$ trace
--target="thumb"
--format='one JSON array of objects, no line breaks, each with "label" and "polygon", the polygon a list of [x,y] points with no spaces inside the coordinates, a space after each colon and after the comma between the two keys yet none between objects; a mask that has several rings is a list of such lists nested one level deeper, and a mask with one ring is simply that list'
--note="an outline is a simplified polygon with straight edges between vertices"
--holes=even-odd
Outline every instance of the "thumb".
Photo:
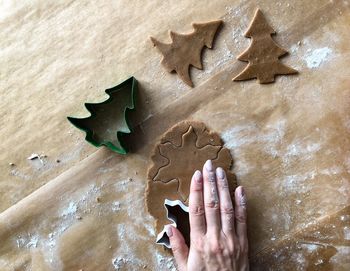
[{"label": "thumb", "polygon": [[181,233],[178,229],[170,225],[169,224],[166,228],[166,232],[168,237],[169,237],[170,243],[178,268],[179,271],[186,271],[187,269],[187,262],[189,250]]}]

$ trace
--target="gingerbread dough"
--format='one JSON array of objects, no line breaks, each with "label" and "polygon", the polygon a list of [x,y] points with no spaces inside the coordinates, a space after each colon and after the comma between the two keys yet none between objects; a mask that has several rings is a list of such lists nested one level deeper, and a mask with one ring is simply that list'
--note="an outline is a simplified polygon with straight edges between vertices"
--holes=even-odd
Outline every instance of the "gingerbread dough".
[{"label": "gingerbread dough", "polygon": [[187,34],[180,34],[171,31],[169,32],[172,42],[169,44],[163,43],[150,36],[150,38],[154,46],[158,48],[163,57],[161,62],[165,69],[169,72],[175,71],[186,84],[192,87],[194,86],[189,74],[189,66],[191,65],[201,70],[202,68],[201,53],[204,46],[211,48],[213,40],[218,28],[222,22],[221,20],[204,23],[193,23],[194,32]]},{"label": "gingerbread dough", "polygon": [[233,163],[233,160],[229,150],[223,147],[223,144],[218,134],[209,131],[203,123],[190,121],[184,121],[177,124],[165,133],[158,144],[156,145],[151,158],[152,164],[148,172],[148,182],[146,192],[146,205],[149,212],[156,220],[156,226],[157,232],[161,231],[164,225],[170,223],[167,219],[164,204],[165,199],[174,200],[181,200],[183,203],[188,204],[188,199],[191,179],[193,174],[197,169],[201,170],[206,160],[211,159],[215,167],[222,167],[227,173],[229,183],[232,193],[235,185],[235,175],[229,171]]},{"label": "gingerbread dough", "polygon": [[262,84],[275,82],[275,75],[284,75],[297,73],[297,71],[291,68],[286,66],[280,62],[279,57],[287,54],[287,51],[276,44],[270,35],[277,33],[267,22],[261,10],[257,9],[253,20],[249,28],[245,34],[245,37],[253,39],[250,47],[237,58],[239,60],[249,62],[246,68],[238,75],[233,79],[234,81],[247,80],[257,78]]}]

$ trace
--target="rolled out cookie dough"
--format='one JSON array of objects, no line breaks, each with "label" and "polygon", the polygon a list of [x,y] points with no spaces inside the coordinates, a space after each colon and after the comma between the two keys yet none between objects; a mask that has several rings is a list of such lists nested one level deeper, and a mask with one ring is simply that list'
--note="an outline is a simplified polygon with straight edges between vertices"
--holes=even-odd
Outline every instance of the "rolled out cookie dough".
[{"label": "rolled out cookie dough", "polygon": [[193,173],[197,170],[201,170],[206,160],[212,159],[214,167],[221,167],[226,171],[232,196],[236,183],[235,175],[230,171],[233,161],[230,151],[224,147],[222,141],[217,133],[211,132],[207,129],[204,123],[192,121],[182,121],[171,128],[163,135],[160,141],[155,147],[151,159],[151,166],[148,171],[148,179],[145,198],[147,210],[156,220],[156,228],[157,232],[161,231],[164,225],[169,224],[164,206],[165,199],[174,200],[180,200],[187,205],[191,180]]}]

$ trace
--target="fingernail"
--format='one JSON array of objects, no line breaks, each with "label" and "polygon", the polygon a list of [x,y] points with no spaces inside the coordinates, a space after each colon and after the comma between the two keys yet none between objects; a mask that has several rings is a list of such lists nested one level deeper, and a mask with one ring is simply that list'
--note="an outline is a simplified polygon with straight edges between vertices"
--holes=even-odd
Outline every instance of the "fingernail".
[{"label": "fingernail", "polygon": [[172,231],[172,227],[170,225],[166,225],[166,233],[168,237],[172,237],[173,233]]},{"label": "fingernail", "polygon": [[213,167],[212,162],[211,160],[207,160],[205,164],[205,168],[209,171],[213,171]]},{"label": "fingernail", "polygon": [[224,170],[220,167],[216,169],[216,174],[219,179],[224,180],[225,176],[225,174]]},{"label": "fingernail", "polygon": [[194,179],[197,183],[201,183],[202,179],[202,177],[201,179],[202,175],[200,171],[198,170],[196,170],[193,177]]},{"label": "fingernail", "polygon": [[245,192],[242,186],[240,189],[240,205],[242,206],[246,206],[246,197]]}]

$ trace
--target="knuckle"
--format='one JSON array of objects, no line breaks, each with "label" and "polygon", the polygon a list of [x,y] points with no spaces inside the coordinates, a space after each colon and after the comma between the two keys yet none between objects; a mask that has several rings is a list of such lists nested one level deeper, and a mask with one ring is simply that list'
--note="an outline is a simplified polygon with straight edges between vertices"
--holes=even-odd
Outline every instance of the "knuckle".
[{"label": "knuckle", "polygon": [[192,238],[190,242],[191,244],[191,248],[195,248],[198,252],[203,252],[203,240],[200,238],[193,238],[193,240]]},{"label": "knuckle", "polygon": [[223,248],[220,244],[219,242],[212,242],[210,245],[209,249],[209,253],[212,255],[222,255],[223,253]]},{"label": "knuckle", "polygon": [[237,259],[239,259],[241,255],[241,249],[240,245],[236,245],[234,248],[234,257]]},{"label": "knuckle", "polygon": [[238,223],[245,224],[246,222],[246,217],[245,213],[239,212],[238,211],[235,215],[236,220]]},{"label": "knuckle", "polygon": [[208,182],[215,183],[216,181],[216,176],[214,172],[210,172],[208,176]]},{"label": "knuckle", "polygon": [[247,255],[248,255],[248,246],[246,245],[242,247],[242,254]]},{"label": "knuckle", "polygon": [[179,254],[179,253],[181,254],[183,250],[183,249],[180,245],[176,244],[172,244],[172,245],[171,247],[174,254]]},{"label": "knuckle", "polygon": [[223,252],[222,253],[224,257],[231,257],[231,253],[229,249],[223,249]]},{"label": "knuckle", "polygon": [[211,209],[218,210],[219,208],[218,202],[214,200],[210,200],[212,201],[208,201],[205,203],[205,207]]},{"label": "knuckle", "polygon": [[221,241],[219,235],[214,234],[210,234],[209,236],[208,234],[204,240],[203,245],[204,254],[210,257],[217,256],[222,256],[226,248],[224,242]]},{"label": "knuckle", "polygon": [[229,188],[227,179],[225,177],[224,179],[220,179],[222,180],[218,183],[220,184],[219,187],[223,190],[225,190]]},{"label": "knuckle", "polygon": [[235,239],[230,245],[229,247],[230,249],[231,256],[236,259],[238,259],[240,255],[241,247],[240,249],[240,245]]},{"label": "knuckle", "polygon": [[231,215],[235,214],[234,213],[234,209],[232,205],[230,206],[231,205],[227,205],[225,206],[224,206],[220,209],[221,213]]},{"label": "knuckle", "polygon": [[241,253],[241,254],[246,255],[248,255],[248,247],[249,249],[248,243],[244,241],[241,245],[240,243]]},{"label": "knuckle", "polygon": [[229,246],[231,254],[234,254],[237,249],[238,246],[239,248],[239,242],[235,239],[237,238],[234,238],[230,239],[230,241]]},{"label": "knuckle", "polygon": [[204,206],[202,205],[197,205],[193,206],[190,206],[189,211],[191,215],[198,216],[204,215],[205,211],[204,210]]},{"label": "knuckle", "polygon": [[190,188],[192,192],[193,190],[194,192],[197,191],[202,191],[203,189],[203,185],[202,184],[194,183],[196,184],[192,184]]}]

